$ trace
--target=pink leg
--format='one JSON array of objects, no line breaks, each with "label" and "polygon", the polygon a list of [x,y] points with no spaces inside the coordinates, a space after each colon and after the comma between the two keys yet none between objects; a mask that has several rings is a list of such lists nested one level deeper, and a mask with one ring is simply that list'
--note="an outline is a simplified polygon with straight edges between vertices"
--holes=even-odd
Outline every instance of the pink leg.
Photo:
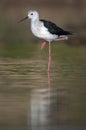
[{"label": "pink leg", "polygon": [[48,63],[48,73],[50,71],[51,59],[51,51],[50,44],[51,44],[49,40],[49,50]]},{"label": "pink leg", "polygon": [[68,40],[68,37],[66,36],[62,37],[60,37],[55,40],[57,41],[64,40]]},{"label": "pink leg", "polygon": [[50,96],[51,98],[50,92],[51,88],[50,87],[50,71],[48,71],[48,105],[50,105]]},{"label": "pink leg", "polygon": [[43,49],[46,44],[45,40],[41,45],[41,49]]}]

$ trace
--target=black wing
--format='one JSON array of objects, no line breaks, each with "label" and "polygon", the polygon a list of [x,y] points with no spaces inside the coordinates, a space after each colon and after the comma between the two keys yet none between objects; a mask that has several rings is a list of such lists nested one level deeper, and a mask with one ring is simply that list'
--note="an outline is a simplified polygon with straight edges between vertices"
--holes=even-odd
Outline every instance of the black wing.
[{"label": "black wing", "polygon": [[71,35],[71,33],[67,31],[65,31],[52,22],[41,19],[42,20],[39,20],[43,22],[45,27],[49,29],[48,30],[50,33],[58,35],[58,36],[63,35]]}]

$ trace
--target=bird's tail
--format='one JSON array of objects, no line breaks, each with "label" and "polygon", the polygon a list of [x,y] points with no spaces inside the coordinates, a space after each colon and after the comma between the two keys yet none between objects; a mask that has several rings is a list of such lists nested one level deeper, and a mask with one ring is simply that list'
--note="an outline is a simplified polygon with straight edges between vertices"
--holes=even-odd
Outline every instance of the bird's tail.
[{"label": "bird's tail", "polygon": [[65,31],[65,35],[72,35],[72,33],[68,31]]}]

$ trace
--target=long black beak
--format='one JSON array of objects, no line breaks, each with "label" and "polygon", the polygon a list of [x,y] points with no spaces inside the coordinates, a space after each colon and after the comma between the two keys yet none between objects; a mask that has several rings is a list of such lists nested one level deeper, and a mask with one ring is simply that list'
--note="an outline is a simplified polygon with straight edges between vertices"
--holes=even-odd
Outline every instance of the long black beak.
[{"label": "long black beak", "polygon": [[26,17],[22,19],[19,21],[17,22],[19,23],[29,18],[28,17],[27,15]]}]

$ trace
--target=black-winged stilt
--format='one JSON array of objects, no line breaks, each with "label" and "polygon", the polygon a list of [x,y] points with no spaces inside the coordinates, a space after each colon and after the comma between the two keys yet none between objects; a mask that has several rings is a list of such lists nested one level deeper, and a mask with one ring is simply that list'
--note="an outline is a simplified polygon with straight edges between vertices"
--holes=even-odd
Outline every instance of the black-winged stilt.
[{"label": "black-winged stilt", "polygon": [[39,38],[44,40],[44,41],[41,46],[41,50],[42,49],[48,41],[49,45],[49,50],[48,65],[48,71],[50,71],[51,57],[51,52],[50,45],[52,41],[66,40],[68,39],[68,35],[71,35],[71,33],[62,29],[52,22],[46,20],[40,19],[39,18],[39,13],[35,10],[31,10],[28,12],[28,16],[19,21],[20,22],[21,22],[28,18],[31,19],[31,30],[34,35]]}]

